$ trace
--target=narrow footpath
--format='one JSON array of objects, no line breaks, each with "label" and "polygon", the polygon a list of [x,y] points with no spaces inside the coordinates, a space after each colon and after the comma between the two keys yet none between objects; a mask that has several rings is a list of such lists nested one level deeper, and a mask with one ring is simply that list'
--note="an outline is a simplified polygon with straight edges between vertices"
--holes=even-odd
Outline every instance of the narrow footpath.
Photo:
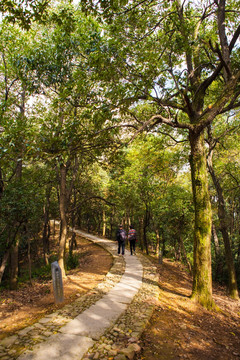
[{"label": "narrow footpath", "polygon": [[131,360],[140,349],[138,341],[154,309],[155,301],[158,295],[158,290],[156,270],[152,264],[143,255],[131,256],[127,249],[124,257],[117,255],[117,246],[116,242],[104,239],[76,230],[77,234],[86,238],[101,246],[113,255],[114,262],[112,267],[102,283],[85,295],[71,304],[67,305],[60,310],[41,319],[32,326],[22,330],[13,336],[3,339],[0,343],[0,359],[5,360],[51,360],[98,359]]}]

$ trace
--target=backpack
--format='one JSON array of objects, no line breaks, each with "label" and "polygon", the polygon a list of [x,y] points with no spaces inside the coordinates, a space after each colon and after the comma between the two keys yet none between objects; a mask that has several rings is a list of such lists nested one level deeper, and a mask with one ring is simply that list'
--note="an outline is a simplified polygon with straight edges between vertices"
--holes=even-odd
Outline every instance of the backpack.
[{"label": "backpack", "polygon": [[132,229],[130,229],[128,234],[128,238],[131,242],[131,240],[136,240],[136,230]]},{"label": "backpack", "polygon": [[126,239],[126,234],[125,230],[121,229],[119,232],[119,238],[118,236],[119,240],[119,241],[124,242]]}]

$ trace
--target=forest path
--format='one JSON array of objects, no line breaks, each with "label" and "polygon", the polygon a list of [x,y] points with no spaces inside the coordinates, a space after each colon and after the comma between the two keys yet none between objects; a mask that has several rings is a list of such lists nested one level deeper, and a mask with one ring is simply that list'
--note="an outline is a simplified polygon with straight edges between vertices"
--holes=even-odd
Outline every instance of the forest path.
[{"label": "forest path", "polygon": [[[47,340],[35,346],[18,357],[19,360],[27,360],[60,359],[64,360],[73,359],[81,359],[88,349],[92,347],[96,343],[106,330],[114,326],[115,321],[124,313],[134,297],[142,286],[142,282],[143,268],[141,263],[136,256],[131,256],[127,249],[124,257],[126,265],[125,271],[119,282],[106,294],[94,304],[61,327],[58,333],[51,334]],[[116,258],[117,256],[116,250],[117,246],[115,242],[97,237],[78,230],[75,230],[77,234],[90,240],[105,248]],[[49,317],[41,319],[39,326],[49,321]]]}]

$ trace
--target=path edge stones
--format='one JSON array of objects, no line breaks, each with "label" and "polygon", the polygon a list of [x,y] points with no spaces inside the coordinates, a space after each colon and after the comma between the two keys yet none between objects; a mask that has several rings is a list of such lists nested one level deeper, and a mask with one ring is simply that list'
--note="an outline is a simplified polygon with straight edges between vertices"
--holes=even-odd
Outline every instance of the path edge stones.
[{"label": "path edge stones", "polygon": [[16,360],[22,354],[29,351],[36,345],[47,340],[51,333],[58,333],[60,328],[71,320],[76,316],[75,312],[79,314],[83,312],[94,304],[110,291],[121,279],[125,271],[125,262],[123,257],[119,257],[114,254],[115,244],[113,241],[99,238],[104,241],[95,242],[91,239],[81,234],[77,234],[77,235],[95,243],[96,245],[104,248],[113,257],[113,263],[110,269],[102,281],[93,288],[76,300],[53,313],[46,315],[31,325],[24,328],[12,335],[6,337],[0,341],[0,360]]},{"label": "path edge stones", "polygon": [[141,351],[140,342],[141,335],[149,323],[150,320],[157,305],[157,301],[159,297],[159,291],[157,267],[144,255],[138,252],[137,255],[143,266],[143,279],[141,287],[124,313],[122,313],[112,327],[108,329],[94,345],[85,354],[82,358],[82,360],[87,360],[91,359],[96,360],[100,359],[105,360],[111,359],[114,360],[133,360],[136,354]]}]

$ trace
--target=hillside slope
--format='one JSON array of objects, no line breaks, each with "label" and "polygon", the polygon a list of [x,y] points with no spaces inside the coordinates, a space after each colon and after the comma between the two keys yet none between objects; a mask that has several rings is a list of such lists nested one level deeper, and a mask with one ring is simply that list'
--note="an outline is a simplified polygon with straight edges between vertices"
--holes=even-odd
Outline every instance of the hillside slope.
[{"label": "hillside slope", "polygon": [[160,294],[157,308],[148,327],[143,334],[141,341],[142,351],[137,359],[156,360],[191,359],[192,360],[225,360],[240,359],[240,302],[235,301],[226,296],[225,289],[214,286],[214,300],[221,311],[215,312],[210,312],[195,304],[190,300],[191,290],[191,279],[181,264],[172,262],[165,259],[163,264],[158,266]]}]

